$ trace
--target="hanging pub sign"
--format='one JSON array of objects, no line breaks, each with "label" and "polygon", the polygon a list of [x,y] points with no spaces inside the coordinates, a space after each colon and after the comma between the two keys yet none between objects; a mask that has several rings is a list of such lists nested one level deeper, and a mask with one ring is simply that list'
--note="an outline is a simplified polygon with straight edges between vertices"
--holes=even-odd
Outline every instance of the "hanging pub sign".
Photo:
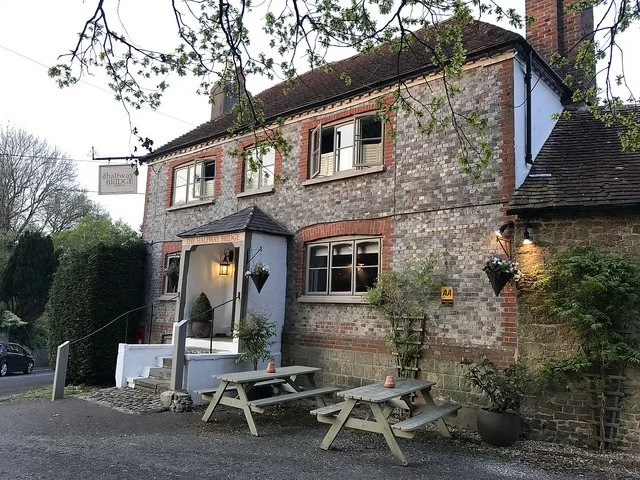
[{"label": "hanging pub sign", "polygon": [[452,286],[442,286],[441,289],[441,304],[446,305],[453,305],[454,295],[454,291]]},{"label": "hanging pub sign", "polygon": [[101,165],[99,168],[99,187],[98,191],[99,195],[132,194],[137,194],[137,170],[127,163],[123,165]]}]

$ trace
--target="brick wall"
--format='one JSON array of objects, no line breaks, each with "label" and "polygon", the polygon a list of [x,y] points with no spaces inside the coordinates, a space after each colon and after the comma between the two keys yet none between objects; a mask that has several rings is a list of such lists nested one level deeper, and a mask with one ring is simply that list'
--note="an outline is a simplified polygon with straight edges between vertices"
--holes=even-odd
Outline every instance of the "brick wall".
[{"label": "brick wall", "polygon": [[[555,252],[571,246],[584,246],[607,252],[623,253],[640,259],[640,214],[614,212],[594,213],[583,213],[546,215],[520,219],[516,226],[520,241],[525,224],[530,226],[530,231],[534,244],[518,246],[517,257],[523,276],[518,283],[517,315],[518,319],[518,349],[521,360],[534,368],[545,360],[564,358],[576,350],[577,339],[569,322],[541,314],[535,307],[542,301],[530,287],[538,272]],[[533,437],[551,440],[594,445],[593,434],[588,398],[584,392],[578,390],[567,393],[558,392],[529,400],[526,412],[529,419]],[[618,447],[640,452],[640,369],[627,369],[626,394],[618,438]]]}]

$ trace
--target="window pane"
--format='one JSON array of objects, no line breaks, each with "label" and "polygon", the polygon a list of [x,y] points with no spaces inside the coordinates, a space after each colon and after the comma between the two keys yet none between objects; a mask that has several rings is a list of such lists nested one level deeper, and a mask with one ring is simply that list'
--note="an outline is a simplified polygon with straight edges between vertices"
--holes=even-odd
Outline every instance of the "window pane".
[{"label": "window pane", "polygon": [[178,205],[186,203],[187,187],[185,184],[184,186],[176,187],[174,190],[174,196],[173,203],[174,205]]},{"label": "window pane", "polygon": [[319,268],[328,266],[328,246],[324,245],[319,246],[314,246],[309,249],[309,268]]},{"label": "window pane", "polygon": [[331,275],[331,292],[345,292],[350,293],[352,290],[352,283],[351,278],[352,268],[350,267],[346,268],[340,267],[342,268],[332,268]]},{"label": "window pane", "polygon": [[308,292],[313,293],[327,293],[327,269],[310,269],[308,273]]},{"label": "window pane", "polygon": [[339,244],[333,245],[332,252],[332,267],[339,267],[352,266],[352,262],[353,246],[351,242],[347,244]]},{"label": "window pane", "polygon": [[361,293],[366,292],[368,288],[372,288],[378,275],[378,267],[362,267],[358,266],[356,269],[356,292]]},{"label": "window pane", "polygon": [[245,163],[245,176],[244,189],[249,190],[258,188],[258,172],[251,170],[249,163]]},{"label": "window pane", "polygon": [[190,202],[195,200],[194,190],[195,176],[195,165],[190,165],[188,168],[188,187],[189,187],[187,191],[187,202]]},{"label": "window pane", "polygon": [[380,138],[382,134],[382,125],[380,120],[374,116],[359,118],[359,134],[362,139],[373,139]]},{"label": "window pane", "polygon": [[357,243],[357,257],[356,262],[357,266],[378,266],[379,248],[379,242],[375,241],[369,241],[365,242],[361,242]]},{"label": "window pane", "polygon": [[174,186],[182,186],[187,185],[188,169],[184,167],[175,170],[175,175]]}]

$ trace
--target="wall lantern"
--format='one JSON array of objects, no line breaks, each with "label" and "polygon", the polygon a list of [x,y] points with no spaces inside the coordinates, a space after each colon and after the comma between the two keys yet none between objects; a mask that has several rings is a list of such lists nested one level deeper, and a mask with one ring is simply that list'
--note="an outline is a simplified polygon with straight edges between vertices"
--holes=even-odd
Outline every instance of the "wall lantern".
[{"label": "wall lantern", "polygon": [[523,235],[523,245],[529,245],[533,243],[529,230],[530,226],[526,224],[525,229]]},{"label": "wall lantern", "polygon": [[505,231],[508,229],[513,230],[514,228],[514,223],[513,221],[509,221],[505,223],[497,230],[495,232],[498,238],[503,238],[501,237],[505,236]]},{"label": "wall lantern", "polygon": [[226,276],[230,275],[231,271],[231,264],[233,261],[233,256],[234,258],[233,252],[229,249],[224,249],[224,257],[219,266],[219,276]]}]

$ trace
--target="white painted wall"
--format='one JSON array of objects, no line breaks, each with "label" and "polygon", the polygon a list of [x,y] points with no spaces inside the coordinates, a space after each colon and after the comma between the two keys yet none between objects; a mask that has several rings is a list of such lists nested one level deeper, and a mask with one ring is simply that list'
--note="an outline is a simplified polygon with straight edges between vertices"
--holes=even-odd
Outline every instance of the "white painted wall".
[{"label": "white painted wall", "polygon": [[[532,75],[532,156],[534,160],[555,126],[556,120],[552,119],[552,115],[563,111],[559,95],[551,89],[543,79],[534,71]],[[524,81],[526,69],[526,64],[523,58],[516,56],[514,60],[514,137],[515,147],[515,184],[517,188],[523,183],[531,167],[525,163],[526,143],[526,87]]]},{"label": "white painted wall", "polygon": [[162,357],[170,357],[172,353],[172,345],[168,344],[119,344],[115,377],[116,387],[122,388],[127,386],[127,378],[145,377],[149,375],[149,367],[158,366],[158,359]]},{"label": "white painted wall", "polygon": [[275,322],[277,326],[274,343],[270,348],[277,365],[280,365],[280,357],[282,337],[282,329],[284,324],[286,285],[286,273],[287,243],[285,237],[253,232],[251,236],[250,253],[249,259],[262,246],[262,252],[258,253],[246,268],[249,269],[259,261],[270,266],[271,274],[259,294],[252,280],[248,279],[246,292],[247,298],[247,319],[252,312],[268,316],[271,322]]}]

